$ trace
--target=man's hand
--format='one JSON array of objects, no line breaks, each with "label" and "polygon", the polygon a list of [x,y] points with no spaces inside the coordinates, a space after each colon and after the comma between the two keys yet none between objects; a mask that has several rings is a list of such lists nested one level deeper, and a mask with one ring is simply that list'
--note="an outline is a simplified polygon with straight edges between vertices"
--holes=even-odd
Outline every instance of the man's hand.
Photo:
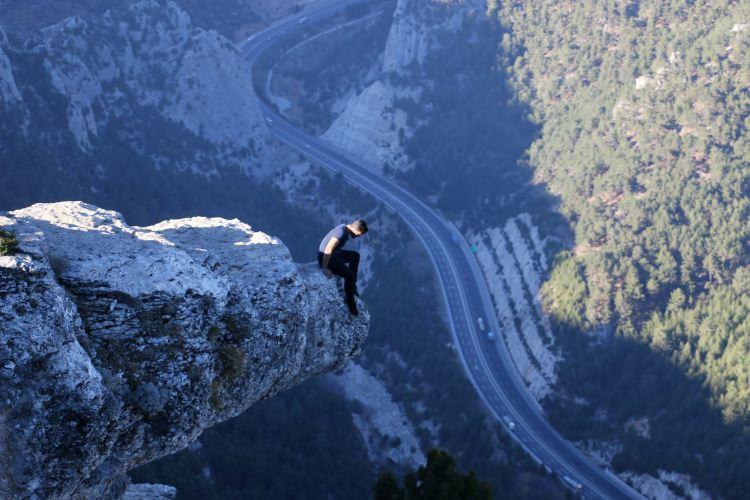
[{"label": "man's hand", "polygon": [[321,266],[328,277],[332,277],[332,273],[329,268],[329,263],[331,258],[331,254],[338,240],[336,238],[332,238],[332,242],[329,242],[324,251],[324,254],[322,258]]}]

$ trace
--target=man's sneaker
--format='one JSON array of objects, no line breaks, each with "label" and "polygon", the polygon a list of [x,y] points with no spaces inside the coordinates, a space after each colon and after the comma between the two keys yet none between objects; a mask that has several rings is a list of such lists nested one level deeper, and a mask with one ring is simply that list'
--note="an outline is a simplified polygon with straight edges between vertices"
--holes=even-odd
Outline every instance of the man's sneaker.
[{"label": "man's sneaker", "polygon": [[352,315],[357,316],[358,316],[358,309],[355,300],[347,300],[347,305],[349,310]]}]

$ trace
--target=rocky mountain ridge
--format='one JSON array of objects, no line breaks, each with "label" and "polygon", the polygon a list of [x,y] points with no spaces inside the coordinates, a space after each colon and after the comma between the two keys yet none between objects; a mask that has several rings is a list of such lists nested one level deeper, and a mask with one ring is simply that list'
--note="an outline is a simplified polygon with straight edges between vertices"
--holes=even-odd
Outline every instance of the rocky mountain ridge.
[{"label": "rocky mountain ridge", "polygon": [[[143,168],[188,171],[206,175],[236,169],[250,175],[258,174],[273,152],[268,144],[269,135],[252,93],[248,64],[229,40],[214,32],[195,28],[186,12],[170,1],[145,0],[117,9],[89,21],[75,16],[43,30],[24,42],[0,32],[0,98],[2,141],[0,156],[10,167],[0,176],[8,191],[25,192],[29,168],[59,169],[64,174],[57,183],[70,185],[82,192],[100,192],[112,177]],[[28,197],[21,196],[10,203],[28,204]],[[78,199],[84,195],[70,191]]]},{"label": "rocky mountain ridge", "polygon": [[77,202],[36,205],[0,216],[0,227],[17,235],[19,253],[0,257],[0,381],[4,396],[0,404],[0,465],[0,496],[7,498],[119,498],[127,488],[126,470],[186,447],[207,427],[240,413],[253,404],[318,373],[336,370],[359,352],[367,333],[370,317],[364,309],[358,318],[349,315],[335,281],[327,279],[314,265],[296,265],[281,242],[236,220],[197,218],[174,220],[143,228],[128,226],[119,214]]}]

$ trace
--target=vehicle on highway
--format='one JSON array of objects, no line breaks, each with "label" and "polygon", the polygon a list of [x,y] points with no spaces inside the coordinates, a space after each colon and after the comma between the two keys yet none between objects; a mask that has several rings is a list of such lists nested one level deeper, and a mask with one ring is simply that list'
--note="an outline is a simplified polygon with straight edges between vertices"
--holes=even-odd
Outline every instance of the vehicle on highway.
[{"label": "vehicle on highway", "polygon": [[484,323],[483,318],[479,317],[478,316],[477,321],[480,330],[483,331],[484,331],[485,327]]},{"label": "vehicle on highway", "polygon": [[495,340],[496,336],[494,332],[492,331],[488,331],[487,336],[488,340],[492,342]]},{"label": "vehicle on highway", "polygon": [[515,423],[509,416],[505,415],[504,417],[503,415],[503,420],[509,430],[511,431],[515,430],[515,426],[516,427]]},{"label": "vehicle on highway", "polygon": [[583,493],[583,487],[581,483],[573,479],[566,475],[564,476],[563,477],[563,482],[572,489],[576,494],[580,494]]},{"label": "vehicle on highway", "polygon": [[266,117],[267,124],[268,123],[272,123],[272,119],[270,117]]}]

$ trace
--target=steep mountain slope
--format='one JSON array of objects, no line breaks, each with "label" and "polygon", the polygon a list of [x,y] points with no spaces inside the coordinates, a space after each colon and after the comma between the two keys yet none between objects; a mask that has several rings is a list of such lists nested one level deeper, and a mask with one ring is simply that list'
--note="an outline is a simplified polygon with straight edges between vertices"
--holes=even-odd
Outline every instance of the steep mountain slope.
[{"label": "steep mountain slope", "polygon": [[[23,43],[10,43],[5,35],[0,36],[0,87],[3,107],[1,157],[7,167],[0,173],[4,206],[17,206],[28,200],[30,190],[55,196],[78,197],[94,195],[112,184],[110,179],[119,175],[147,175],[141,169],[199,172],[205,175],[237,170],[250,174],[258,173],[259,165],[267,163],[267,133],[251,93],[247,65],[227,40],[212,32],[194,29],[187,14],[174,4],[149,0],[131,5],[127,10],[111,11],[92,24],[75,17],[51,27]],[[53,180],[46,174],[51,169],[58,172]]]},{"label": "steep mountain slope", "polygon": [[[574,224],[575,242],[571,252],[560,255],[542,295],[559,328],[572,333],[569,362],[562,375],[565,386],[590,402],[582,406],[565,401],[556,408],[559,424],[582,438],[620,436],[625,448],[615,460],[618,467],[647,471],[656,477],[666,470],[690,473],[705,489],[726,497],[739,497],[747,488],[748,469],[742,451],[748,444],[747,422],[750,418],[750,370],[748,287],[750,163],[748,125],[750,73],[750,9],[745,2],[543,2],[497,4],[496,15],[511,30],[505,46],[519,51],[511,73],[518,91],[544,123],[540,139],[531,147],[529,161],[538,179],[560,198],[562,213]],[[608,411],[606,430],[595,431],[597,416]],[[648,432],[632,432],[634,421],[648,422]],[[581,338],[581,331],[595,333],[589,348]]]},{"label": "steep mountain slope", "polygon": [[399,101],[412,100],[419,97],[423,83],[415,80],[397,78],[412,67],[422,64],[431,52],[440,46],[435,35],[442,30],[457,31],[478,9],[483,9],[483,2],[477,0],[449,2],[398,0],[382,61],[382,77],[367,87],[358,95],[348,101],[344,110],[323,135],[326,140],[369,161],[377,167],[403,169],[409,166],[410,161],[404,153],[405,139],[414,133],[414,122],[407,123],[408,113],[399,107]]},{"label": "steep mountain slope", "polygon": [[0,315],[3,325],[0,334],[0,379],[5,393],[0,409],[3,434],[0,444],[0,497],[38,497],[118,498],[126,484],[125,471],[185,447],[210,426],[239,414],[256,401],[267,398],[318,373],[338,369],[359,352],[367,333],[370,318],[365,310],[355,319],[345,308],[334,280],[329,280],[313,265],[294,265],[287,249],[278,241],[236,220],[197,218],[167,221],[147,228],[129,227],[119,214],[80,203],[39,204],[0,216],[0,228],[14,233],[19,243],[16,254],[0,257]]}]

